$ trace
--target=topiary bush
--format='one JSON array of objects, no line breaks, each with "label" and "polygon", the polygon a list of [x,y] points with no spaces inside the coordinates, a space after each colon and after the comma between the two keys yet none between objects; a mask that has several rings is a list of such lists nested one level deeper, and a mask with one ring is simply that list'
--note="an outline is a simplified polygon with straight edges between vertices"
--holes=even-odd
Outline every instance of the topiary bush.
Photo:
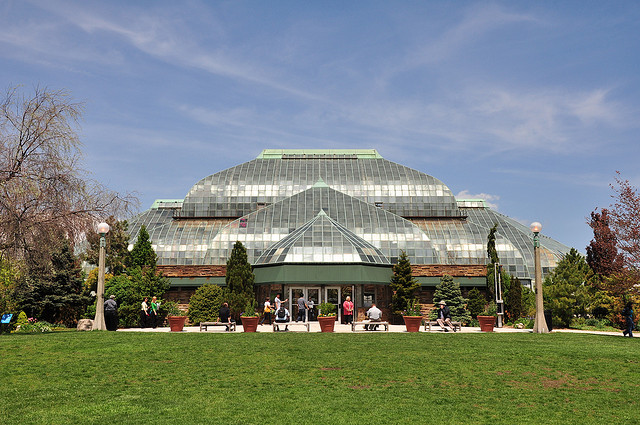
[{"label": "topiary bush", "polygon": [[190,323],[197,324],[201,322],[214,321],[218,318],[219,310],[224,300],[224,291],[219,285],[207,284],[198,288],[191,297],[189,303],[188,315]]}]

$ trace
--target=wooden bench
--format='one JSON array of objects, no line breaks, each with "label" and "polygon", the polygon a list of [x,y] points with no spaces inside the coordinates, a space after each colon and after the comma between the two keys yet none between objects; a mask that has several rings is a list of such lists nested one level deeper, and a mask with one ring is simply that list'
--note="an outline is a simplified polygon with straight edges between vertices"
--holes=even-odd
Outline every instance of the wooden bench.
[{"label": "wooden bench", "polygon": [[[384,330],[388,332],[389,330],[389,323],[385,321],[376,322],[374,321],[355,321],[351,323],[351,328],[352,332],[356,332],[356,326],[359,325],[370,325],[374,326],[377,325],[384,326]],[[370,330],[363,329],[363,331],[368,331]]]},{"label": "wooden bench", "polygon": [[[425,323],[424,330],[427,331],[428,329],[429,333],[432,329],[430,328],[433,326],[439,326],[437,321],[430,321],[426,320]],[[452,326],[453,324],[453,329],[461,330],[461,322],[459,321],[451,321]]]},{"label": "wooden bench", "polygon": [[205,333],[207,331],[207,327],[211,326],[215,327],[218,326],[222,326],[226,327],[229,331],[236,331],[236,323],[234,322],[229,323],[221,322],[201,322],[200,325],[200,329],[201,333],[204,329]]},{"label": "wooden bench", "polygon": [[[310,326],[309,322],[297,322],[293,321],[285,322],[280,322],[276,323],[275,320],[272,325],[273,325],[273,332],[284,332],[284,327],[297,326],[301,326],[305,328],[306,328],[306,332],[310,332]],[[281,330],[277,330],[277,328],[279,329]]]}]

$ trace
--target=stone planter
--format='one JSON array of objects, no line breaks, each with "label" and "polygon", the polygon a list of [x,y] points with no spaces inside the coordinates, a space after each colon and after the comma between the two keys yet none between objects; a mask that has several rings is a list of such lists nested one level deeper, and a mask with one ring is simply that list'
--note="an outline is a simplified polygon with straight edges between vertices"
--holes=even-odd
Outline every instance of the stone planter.
[{"label": "stone planter", "polygon": [[419,332],[419,329],[422,323],[422,316],[403,316],[403,317],[407,332]]},{"label": "stone planter", "polygon": [[494,327],[496,319],[496,317],[494,316],[482,316],[478,315],[477,318],[479,322],[480,326],[480,330],[483,332],[493,332]]},{"label": "stone planter", "polygon": [[320,317],[320,315],[317,319],[320,325],[321,332],[330,332],[328,333],[334,332],[334,328],[336,320],[336,316],[332,316]]},{"label": "stone planter", "polygon": [[244,332],[256,332],[257,330],[259,316],[247,316],[245,317],[241,317],[241,320]]},{"label": "stone planter", "polygon": [[167,317],[169,324],[171,333],[172,332],[179,332],[183,331],[184,325],[187,319],[187,316],[169,316]]}]

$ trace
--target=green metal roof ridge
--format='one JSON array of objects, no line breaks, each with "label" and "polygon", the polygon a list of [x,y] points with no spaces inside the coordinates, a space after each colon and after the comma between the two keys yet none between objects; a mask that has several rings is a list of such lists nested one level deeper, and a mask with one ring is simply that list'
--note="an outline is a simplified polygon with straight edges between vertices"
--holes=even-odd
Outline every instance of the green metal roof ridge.
[{"label": "green metal roof ridge", "polygon": [[383,157],[378,153],[376,149],[264,149],[258,156],[256,159],[281,159],[285,155],[299,155],[322,156],[345,155],[354,155],[359,159],[383,159]]},{"label": "green metal roof ridge", "polygon": [[316,183],[315,182],[312,186],[312,188],[327,188],[329,187],[324,181],[322,178],[319,178]]},{"label": "green metal roof ridge", "polygon": [[150,209],[158,209],[161,204],[176,203],[183,203],[185,199],[156,199],[151,206]]}]

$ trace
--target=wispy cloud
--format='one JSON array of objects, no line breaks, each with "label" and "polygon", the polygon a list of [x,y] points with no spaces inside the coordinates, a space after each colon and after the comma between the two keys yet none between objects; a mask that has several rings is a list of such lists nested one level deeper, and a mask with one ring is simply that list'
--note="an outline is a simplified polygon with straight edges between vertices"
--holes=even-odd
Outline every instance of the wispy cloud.
[{"label": "wispy cloud", "polygon": [[461,21],[447,30],[440,36],[432,40],[427,40],[422,47],[412,52],[405,65],[407,68],[422,65],[439,63],[459,53],[462,48],[478,43],[484,35],[492,31],[509,25],[538,22],[537,18],[531,15],[510,12],[498,5],[481,3],[466,10]]}]

